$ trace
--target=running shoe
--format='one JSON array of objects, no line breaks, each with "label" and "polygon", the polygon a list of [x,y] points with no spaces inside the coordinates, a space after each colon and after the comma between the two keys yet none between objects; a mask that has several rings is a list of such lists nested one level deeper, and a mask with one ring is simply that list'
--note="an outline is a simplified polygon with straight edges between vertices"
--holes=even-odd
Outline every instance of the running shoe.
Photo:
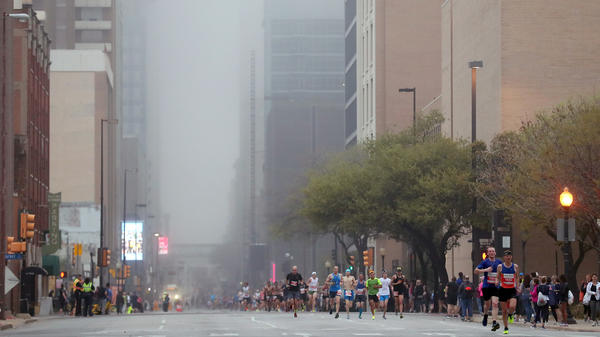
[{"label": "running shoe", "polygon": [[296,312],[294,312],[294,318],[297,318],[298,317]]},{"label": "running shoe", "polygon": [[499,329],[500,328],[500,324],[496,322],[497,323],[494,323],[492,328],[491,331],[495,331]]},{"label": "running shoe", "polygon": [[372,319],[373,320],[375,320],[375,316],[373,314]]},{"label": "running shoe", "polygon": [[404,314],[400,313],[400,318],[403,319],[403,315]]},{"label": "running shoe", "polygon": [[508,321],[510,324],[514,323],[514,316],[513,314],[509,314],[508,317]]},{"label": "running shoe", "polygon": [[350,319],[350,315],[348,313],[347,315],[347,319]]},{"label": "running shoe", "polygon": [[332,309],[330,309],[329,313],[331,316],[333,312]]},{"label": "running shoe", "polygon": [[336,313],[335,318],[335,319],[339,318],[339,313]]},{"label": "running shoe", "polygon": [[360,313],[359,314],[358,318],[361,319],[362,319],[362,312]]},{"label": "running shoe", "polygon": [[505,327],[503,333],[504,334],[508,334],[509,332],[508,333],[508,329],[509,328]]},{"label": "running shoe", "polygon": [[383,318],[385,321],[387,319],[385,315],[384,314]]},{"label": "running shoe", "polygon": [[484,327],[487,326],[488,319],[488,315],[486,313],[483,318],[482,324]]}]

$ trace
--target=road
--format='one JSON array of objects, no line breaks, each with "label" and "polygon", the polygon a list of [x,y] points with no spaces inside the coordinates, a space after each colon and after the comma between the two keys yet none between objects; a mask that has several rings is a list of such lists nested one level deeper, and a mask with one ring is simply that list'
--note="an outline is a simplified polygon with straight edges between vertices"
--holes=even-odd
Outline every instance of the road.
[{"label": "road", "polygon": [[[345,336],[445,336],[449,337],[468,336],[487,336],[502,335],[502,331],[493,332],[477,323],[466,323],[456,320],[448,320],[438,315],[405,315],[404,319],[391,315],[384,321],[379,314],[375,321],[368,319],[358,320],[356,314],[352,315],[350,320],[342,318],[336,320],[326,313],[301,313],[297,319],[292,318],[290,314],[276,313],[203,312],[197,313],[165,314],[148,314],[124,316],[98,316],[91,318],[61,318],[45,319],[21,328],[0,333],[4,336],[28,336],[62,337],[127,336],[172,337],[199,336],[254,336],[258,337],[283,336],[299,336],[303,337],[322,336],[330,337]],[[533,329],[517,324],[511,327],[510,336],[598,336],[598,333]]]}]

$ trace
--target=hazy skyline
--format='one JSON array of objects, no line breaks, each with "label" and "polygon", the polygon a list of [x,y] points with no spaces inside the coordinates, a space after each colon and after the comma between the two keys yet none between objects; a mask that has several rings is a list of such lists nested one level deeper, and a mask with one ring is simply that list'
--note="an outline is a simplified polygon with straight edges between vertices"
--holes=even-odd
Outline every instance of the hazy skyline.
[{"label": "hazy skyline", "polygon": [[160,95],[150,98],[149,102],[159,102],[148,108],[154,111],[150,116],[160,129],[159,156],[161,214],[168,214],[172,242],[185,243],[207,243],[220,242],[229,217],[229,192],[234,173],[234,164],[239,154],[239,109],[238,46],[239,38],[238,1],[203,1],[183,0],[175,2],[154,1],[149,18],[149,54],[154,56],[148,62],[149,95]]}]

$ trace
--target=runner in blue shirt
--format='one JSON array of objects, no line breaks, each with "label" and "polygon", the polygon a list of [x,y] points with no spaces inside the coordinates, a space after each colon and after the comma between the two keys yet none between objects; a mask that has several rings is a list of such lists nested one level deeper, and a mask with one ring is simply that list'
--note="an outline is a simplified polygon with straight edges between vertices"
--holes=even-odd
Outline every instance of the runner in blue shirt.
[{"label": "runner in blue shirt", "polygon": [[502,262],[496,259],[495,247],[488,247],[487,252],[487,258],[478,265],[474,272],[476,274],[484,274],[482,289],[484,304],[484,317],[482,322],[483,326],[487,326],[489,306],[491,301],[492,307],[492,316],[493,318],[492,331],[495,331],[501,327],[497,321],[498,317],[498,304],[499,300],[498,287],[498,277],[497,272],[498,266],[502,264]]},{"label": "runner in blue shirt", "polygon": [[330,315],[332,314],[333,310],[333,303],[335,298],[336,310],[336,318],[340,317],[339,316],[340,302],[340,298],[342,293],[340,285],[341,281],[341,276],[338,271],[339,270],[338,266],[334,266],[333,273],[328,276],[326,283],[329,287]]}]

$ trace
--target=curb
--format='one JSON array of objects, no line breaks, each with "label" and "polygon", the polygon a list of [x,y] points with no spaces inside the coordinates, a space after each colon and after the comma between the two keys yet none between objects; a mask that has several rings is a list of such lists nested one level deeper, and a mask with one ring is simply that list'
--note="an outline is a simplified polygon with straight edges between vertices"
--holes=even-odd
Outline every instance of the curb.
[{"label": "curb", "polygon": [[29,318],[31,319],[27,319],[23,322],[26,324],[28,324],[32,323],[37,322],[37,319],[33,318]]},{"label": "curb", "polygon": [[0,325],[0,330],[4,330],[13,329],[14,327],[12,323],[7,323],[9,324]]}]

